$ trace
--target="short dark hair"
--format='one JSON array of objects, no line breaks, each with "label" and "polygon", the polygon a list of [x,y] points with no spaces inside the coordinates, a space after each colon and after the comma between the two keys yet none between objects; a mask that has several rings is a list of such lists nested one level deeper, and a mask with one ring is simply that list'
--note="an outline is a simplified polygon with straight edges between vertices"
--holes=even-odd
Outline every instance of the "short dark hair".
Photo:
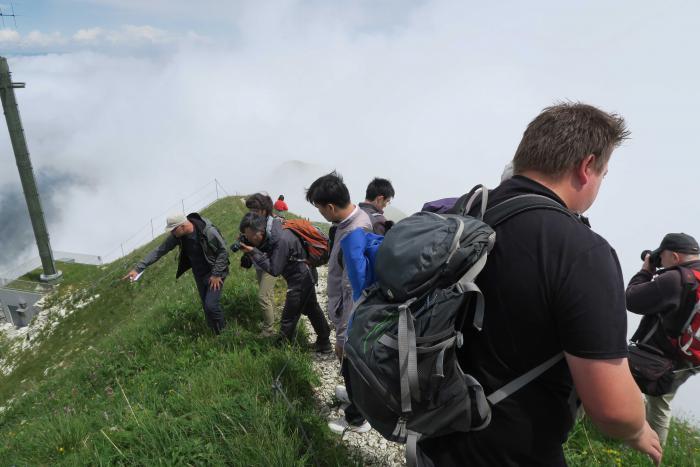
[{"label": "short dark hair", "polygon": [[612,153],[630,134],[622,117],[616,114],[607,113],[593,106],[576,102],[564,102],[544,109],[527,127],[513,159],[514,174],[520,174],[529,170],[533,170],[557,179],[575,167],[586,157],[591,154],[597,156],[594,167],[599,173],[603,170]]},{"label": "short dark hair", "polygon": [[278,200],[282,200],[286,199],[284,197],[284,195],[279,195]]},{"label": "short dark hair", "polygon": [[350,204],[350,195],[347,187],[344,183],[341,175],[334,171],[317,179],[311,185],[306,191],[306,200],[312,204],[316,205],[323,204],[332,204],[342,209],[346,207]]},{"label": "short dark hair", "polygon": [[393,187],[391,183],[388,179],[378,178],[374,178],[369,184],[366,190],[366,194],[365,199],[371,201],[375,200],[379,196],[384,196],[385,199],[389,199],[395,197],[395,192]]},{"label": "short dark hair", "polygon": [[269,195],[262,193],[256,193],[246,198],[245,202],[246,208],[250,210],[260,210],[264,212],[268,215],[271,215],[273,208],[273,204],[272,200]]},{"label": "short dark hair", "polygon": [[267,218],[252,212],[247,212],[243,217],[240,223],[239,228],[240,232],[244,232],[245,229],[249,228],[258,232],[265,232],[267,223]]}]

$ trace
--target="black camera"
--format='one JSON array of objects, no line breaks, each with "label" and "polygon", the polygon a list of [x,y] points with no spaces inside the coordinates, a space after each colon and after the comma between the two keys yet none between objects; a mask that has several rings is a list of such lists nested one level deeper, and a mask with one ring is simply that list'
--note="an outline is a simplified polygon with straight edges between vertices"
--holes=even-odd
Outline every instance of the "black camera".
[{"label": "black camera", "polygon": [[658,253],[654,254],[651,250],[645,250],[641,253],[641,257],[642,261],[644,261],[647,255],[651,255],[650,260],[649,262],[651,266],[657,269],[661,268],[661,261],[660,254]]},{"label": "black camera", "polygon": [[240,234],[236,242],[233,243],[230,248],[232,252],[236,253],[237,252],[241,249],[241,243],[248,245],[249,243],[247,239],[244,234]]}]

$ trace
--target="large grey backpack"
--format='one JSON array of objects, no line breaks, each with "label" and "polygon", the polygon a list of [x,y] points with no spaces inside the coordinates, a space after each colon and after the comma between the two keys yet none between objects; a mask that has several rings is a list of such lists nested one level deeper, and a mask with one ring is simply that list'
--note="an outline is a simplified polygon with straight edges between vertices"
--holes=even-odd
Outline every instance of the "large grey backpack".
[{"label": "large grey backpack", "polygon": [[[560,353],[487,396],[478,381],[461,370],[455,350],[463,344],[462,327],[468,319],[476,329],[481,330],[485,309],[483,296],[474,281],[484,266],[496,239],[493,227],[522,212],[534,209],[553,209],[569,216],[574,216],[554,200],[536,194],[517,196],[486,210],[488,191],[482,186],[472,195],[460,214],[417,213],[397,223],[387,234],[377,253],[375,266],[377,283],[365,291],[355,306],[344,350],[348,363],[350,399],[371,425],[387,439],[407,444],[406,455],[409,466],[416,463],[416,442],[422,438],[435,437],[456,431],[466,432],[485,428],[491,420],[490,405],[496,404],[536,378],[564,357]],[[481,211],[476,217],[465,215],[481,196]]]}]

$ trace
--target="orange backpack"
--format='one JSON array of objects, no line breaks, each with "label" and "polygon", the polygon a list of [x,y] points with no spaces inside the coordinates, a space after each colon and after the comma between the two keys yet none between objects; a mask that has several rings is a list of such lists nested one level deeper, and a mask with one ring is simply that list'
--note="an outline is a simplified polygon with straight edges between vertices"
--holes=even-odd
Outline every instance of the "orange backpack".
[{"label": "orange backpack", "polygon": [[282,221],[282,227],[289,230],[295,234],[300,240],[304,249],[307,253],[306,263],[313,267],[325,265],[328,261],[330,253],[329,248],[329,239],[323,232],[306,219],[288,219]]}]

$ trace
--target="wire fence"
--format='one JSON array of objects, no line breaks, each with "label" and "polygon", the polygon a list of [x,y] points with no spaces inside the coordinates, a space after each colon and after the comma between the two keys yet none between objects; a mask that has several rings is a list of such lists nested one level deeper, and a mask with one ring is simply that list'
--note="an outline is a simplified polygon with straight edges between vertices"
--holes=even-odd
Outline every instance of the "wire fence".
[{"label": "wire fence", "polygon": [[102,256],[103,262],[110,262],[128,255],[129,254],[146,243],[163,233],[162,227],[166,222],[166,217],[173,212],[181,212],[186,214],[204,209],[212,204],[219,199],[222,195],[229,196],[228,192],[221,186],[217,179],[214,179],[161,211],[161,212],[153,216],[129,237],[123,240],[110,251],[106,254]]},{"label": "wire fence", "polygon": [[[174,212],[181,212],[185,213],[199,211],[211,205],[221,197],[230,195],[216,178],[175,202],[152,217],[127,238],[123,240],[106,254],[100,255],[94,255],[54,250],[54,260],[63,262],[93,265],[100,265],[111,262],[124,257],[151,240],[163,233],[162,227],[165,223],[167,215]],[[23,275],[42,266],[40,258],[35,257],[9,270],[0,273],[0,287],[4,287]]]}]

